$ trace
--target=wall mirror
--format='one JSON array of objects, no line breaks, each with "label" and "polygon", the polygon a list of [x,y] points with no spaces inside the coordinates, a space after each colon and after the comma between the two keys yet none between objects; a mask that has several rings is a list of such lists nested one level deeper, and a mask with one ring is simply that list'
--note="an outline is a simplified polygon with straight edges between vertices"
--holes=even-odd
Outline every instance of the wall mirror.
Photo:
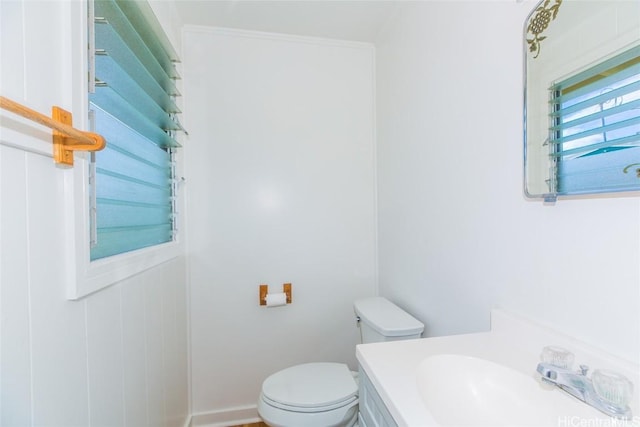
[{"label": "wall mirror", "polygon": [[640,0],[542,0],[524,22],[525,86],[524,111],[524,188],[526,196],[554,201],[558,195],[585,194],[640,190]]}]

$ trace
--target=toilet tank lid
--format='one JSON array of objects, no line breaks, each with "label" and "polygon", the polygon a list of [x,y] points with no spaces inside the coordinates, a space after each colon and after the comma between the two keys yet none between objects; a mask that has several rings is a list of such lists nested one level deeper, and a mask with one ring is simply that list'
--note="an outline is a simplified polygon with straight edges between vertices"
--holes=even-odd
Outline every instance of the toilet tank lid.
[{"label": "toilet tank lid", "polygon": [[421,333],[425,325],[400,308],[383,297],[370,297],[354,301],[354,308],[357,315],[366,323],[383,336],[402,336],[413,335]]}]

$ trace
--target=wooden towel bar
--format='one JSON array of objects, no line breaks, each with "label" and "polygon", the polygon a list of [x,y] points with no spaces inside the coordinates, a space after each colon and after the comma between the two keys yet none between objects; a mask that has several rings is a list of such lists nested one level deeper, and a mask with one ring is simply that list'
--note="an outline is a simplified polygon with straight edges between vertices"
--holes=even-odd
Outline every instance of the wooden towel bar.
[{"label": "wooden towel bar", "polygon": [[72,114],[69,112],[57,106],[53,106],[51,118],[5,97],[0,96],[0,108],[10,111],[16,114],[50,128],[53,129],[53,155],[55,163],[69,166],[73,166],[73,152],[78,150],[85,151],[98,151],[102,149],[106,146],[106,141],[102,136],[96,133],[82,131],[72,127]]}]

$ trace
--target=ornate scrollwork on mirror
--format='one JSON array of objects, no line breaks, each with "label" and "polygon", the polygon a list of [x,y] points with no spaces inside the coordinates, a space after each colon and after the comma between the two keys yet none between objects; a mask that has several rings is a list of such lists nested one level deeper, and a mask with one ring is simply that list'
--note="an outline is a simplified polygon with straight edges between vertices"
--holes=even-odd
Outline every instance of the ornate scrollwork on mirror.
[{"label": "ornate scrollwork on mirror", "polygon": [[524,24],[525,86],[524,117],[525,124],[524,165],[524,188],[526,196],[551,201],[558,195],[584,194],[640,190],[640,0],[543,0],[531,12]]}]

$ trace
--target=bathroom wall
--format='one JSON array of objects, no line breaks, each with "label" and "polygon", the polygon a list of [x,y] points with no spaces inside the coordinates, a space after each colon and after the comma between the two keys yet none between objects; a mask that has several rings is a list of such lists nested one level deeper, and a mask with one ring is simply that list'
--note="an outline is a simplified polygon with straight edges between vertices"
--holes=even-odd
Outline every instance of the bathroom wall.
[{"label": "bathroom wall", "polygon": [[[78,301],[66,300],[66,244],[74,237],[64,231],[65,216],[68,212],[64,189],[73,184],[73,171],[54,166],[51,156],[50,131],[35,124],[28,124],[10,113],[1,112],[0,117],[0,426],[183,426],[188,418],[187,323],[184,257],[180,257]],[[81,43],[84,27],[82,2],[54,1],[1,1],[0,9],[0,95],[14,99],[46,114],[54,103],[75,112],[75,123],[82,123],[82,109],[78,97],[83,97],[81,79],[86,78],[85,66],[75,48]]]},{"label": "bathroom wall", "polygon": [[426,323],[426,336],[432,336],[489,330],[489,309],[498,305],[531,318],[633,361],[640,359],[640,202],[636,194],[562,199],[552,206],[523,197],[522,171],[522,27],[535,2],[496,1],[402,2],[377,39],[377,84],[379,285],[381,294],[399,303]]},{"label": "bathroom wall", "polygon": [[[188,258],[191,292],[192,408],[198,420],[216,421],[254,415],[261,382],[273,372],[293,364],[318,361],[343,361],[355,368],[354,348],[359,338],[351,305],[354,299],[375,294],[374,64],[373,47],[367,44],[189,26],[183,33],[185,123],[191,135],[185,144],[186,168]],[[264,282],[276,293],[286,281],[293,283],[293,305],[268,308],[258,306],[258,286]]]}]

